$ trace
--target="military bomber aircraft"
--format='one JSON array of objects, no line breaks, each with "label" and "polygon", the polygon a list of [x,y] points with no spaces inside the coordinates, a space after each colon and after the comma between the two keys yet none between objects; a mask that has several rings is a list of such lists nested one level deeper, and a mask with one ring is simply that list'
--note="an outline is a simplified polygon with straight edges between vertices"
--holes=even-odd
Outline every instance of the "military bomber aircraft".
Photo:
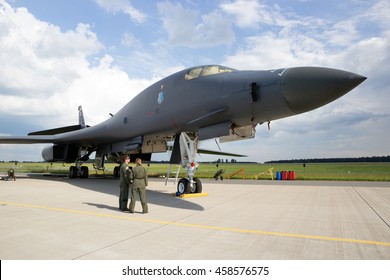
[{"label": "military bomber aircraft", "polygon": [[[27,136],[0,136],[0,144],[52,143],[42,150],[43,160],[50,162],[76,163],[69,170],[69,178],[88,177],[88,167],[82,165],[95,152],[95,169],[104,168],[104,160],[109,159],[119,163],[122,154],[130,154],[132,159],[139,157],[146,161],[151,159],[152,153],[165,152],[170,149],[168,143],[173,143],[170,164],[183,164],[189,177],[179,180],[177,188],[179,193],[193,193],[202,192],[202,182],[194,176],[197,169],[196,157],[197,153],[206,152],[197,148],[200,140],[219,138],[220,142],[233,141],[254,138],[256,125],[313,110],[331,102],[347,93],[364,81],[366,77],[342,70],[320,67],[299,67],[256,71],[252,70],[242,71],[219,65],[203,65],[180,71],[165,78],[148,87],[125,105],[121,110],[105,121],[95,126],[86,126],[81,107],[79,107],[79,124],[29,133]],[[113,172],[118,174],[118,168]]]}]

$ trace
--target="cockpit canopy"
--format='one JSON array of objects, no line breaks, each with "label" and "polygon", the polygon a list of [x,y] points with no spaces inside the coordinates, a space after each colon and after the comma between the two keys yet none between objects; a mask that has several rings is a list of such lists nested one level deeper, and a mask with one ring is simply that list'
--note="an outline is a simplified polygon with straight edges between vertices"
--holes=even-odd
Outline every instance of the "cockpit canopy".
[{"label": "cockpit canopy", "polygon": [[214,75],[229,72],[236,71],[236,69],[233,69],[228,67],[217,65],[205,65],[207,66],[202,66],[190,69],[185,75],[185,80],[189,80],[203,76]]}]

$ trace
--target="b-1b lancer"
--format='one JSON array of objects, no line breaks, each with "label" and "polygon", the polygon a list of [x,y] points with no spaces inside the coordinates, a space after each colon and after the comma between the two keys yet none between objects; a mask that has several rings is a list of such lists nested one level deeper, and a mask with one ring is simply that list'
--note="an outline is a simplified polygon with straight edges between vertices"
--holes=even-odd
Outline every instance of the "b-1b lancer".
[{"label": "b-1b lancer", "polygon": [[[130,154],[132,159],[139,157],[146,161],[150,159],[152,153],[165,152],[172,148],[170,164],[183,164],[189,177],[180,179],[177,186],[180,193],[193,193],[202,191],[202,184],[195,174],[197,168],[196,157],[197,153],[206,152],[197,148],[200,140],[218,138],[223,142],[254,138],[256,125],[316,109],[344,95],[364,81],[366,77],[346,71],[320,67],[300,67],[255,71],[242,71],[218,65],[204,65],[180,71],[165,78],[148,87],[125,105],[119,112],[100,124],[90,127],[86,126],[81,108],[79,106],[79,124],[29,133],[27,136],[10,136],[0,137],[1,144],[53,143],[42,151],[43,159],[48,162],[57,162],[76,163],[69,170],[69,178],[88,177],[88,167],[82,165],[95,152],[94,168],[104,168],[104,160],[108,159],[120,162],[121,155]],[[173,147],[169,147],[169,143],[173,143]],[[113,173],[119,172],[117,167]]]}]

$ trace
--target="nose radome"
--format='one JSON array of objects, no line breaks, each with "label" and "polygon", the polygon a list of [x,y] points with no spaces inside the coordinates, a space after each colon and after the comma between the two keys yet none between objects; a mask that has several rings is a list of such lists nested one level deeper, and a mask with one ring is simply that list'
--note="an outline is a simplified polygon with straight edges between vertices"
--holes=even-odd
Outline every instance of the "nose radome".
[{"label": "nose radome", "polygon": [[366,77],[353,73],[337,69],[318,67],[297,67],[295,68],[288,68],[281,74],[282,78],[282,91],[287,104],[291,111],[297,114],[309,111],[315,109],[331,102],[347,93],[364,81]]}]

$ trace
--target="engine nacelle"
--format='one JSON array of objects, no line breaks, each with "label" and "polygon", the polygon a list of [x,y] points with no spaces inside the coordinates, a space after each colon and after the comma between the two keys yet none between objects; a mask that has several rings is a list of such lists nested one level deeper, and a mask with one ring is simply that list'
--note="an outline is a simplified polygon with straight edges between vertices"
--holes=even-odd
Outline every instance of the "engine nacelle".
[{"label": "engine nacelle", "polygon": [[55,145],[46,147],[43,149],[42,154],[43,159],[48,162],[59,162],[72,163],[76,161],[78,156],[78,147],[73,145],[67,145],[69,144],[64,145],[56,144]]}]

